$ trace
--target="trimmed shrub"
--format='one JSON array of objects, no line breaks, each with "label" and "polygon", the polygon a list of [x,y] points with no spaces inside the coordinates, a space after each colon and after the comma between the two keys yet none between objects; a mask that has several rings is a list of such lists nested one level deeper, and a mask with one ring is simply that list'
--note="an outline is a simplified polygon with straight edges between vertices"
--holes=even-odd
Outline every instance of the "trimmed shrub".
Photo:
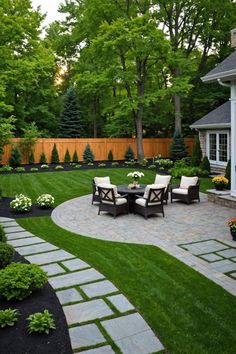
[{"label": "trimmed shrub", "polygon": [[225,172],[225,176],[228,180],[229,181],[228,186],[229,190],[230,189],[231,183],[231,159],[229,159],[227,163],[226,169]]},{"label": "trimmed shrub", "polygon": [[21,166],[17,167],[15,169],[16,172],[21,172],[19,173],[24,172],[26,171],[25,168],[26,167]]},{"label": "trimmed shrub", "polygon": [[47,281],[47,275],[38,265],[34,264],[12,263],[5,268],[0,271],[0,294],[8,300],[14,299],[18,300],[22,300],[27,297],[35,290],[43,288]]},{"label": "trimmed shrub", "polygon": [[175,160],[177,160],[187,156],[187,149],[183,138],[178,130],[174,133],[174,134],[172,143],[170,149],[170,157]]},{"label": "trimmed shrub", "polygon": [[181,178],[181,176],[185,176],[192,177],[192,176],[207,177],[208,175],[208,171],[203,170],[199,167],[175,167],[169,170],[169,171],[174,178]]},{"label": "trimmed shrub", "polygon": [[109,150],[108,155],[108,161],[113,161],[113,154],[112,150]]},{"label": "trimmed shrub", "polygon": [[17,322],[19,313],[19,310],[15,309],[12,309],[8,308],[10,309],[0,310],[0,327],[3,328],[7,326],[14,326],[15,322]]},{"label": "trimmed shrub", "polygon": [[200,165],[200,167],[203,171],[204,170],[208,171],[209,175],[211,171],[210,163],[209,160],[207,156],[204,156],[204,157]]},{"label": "trimmed shrub", "polygon": [[33,333],[37,332],[38,333],[42,333],[49,334],[50,330],[54,329],[56,328],[55,323],[55,322],[51,313],[49,313],[49,311],[45,309],[43,312],[34,313],[30,315],[27,319],[29,322],[28,327],[28,331],[29,333]]},{"label": "trimmed shrub", "polygon": [[92,150],[89,144],[87,144],[83,154],[83,159],[85,163],[93,163],[94,159],[94,155]]},{"label": "trimmed shrub", "polygon": [[77,152],[75,149],[75,151],[72,158],[72,162],[74,163],[78,163],[79,161]]},{"label": "trimmed shrub", "polygon": [[6,237],[4,229],[2,225],[0,225],[0,242],[6,242]]},{"label": "trimmed shrub", "polygon": [[36,203],[42,208],[52,208],[54,204],[55,200],[53,196],[49,194],[43,194],[41,195],[37,198]]},{"label": "trimmed shrub", "polygon": [[26,212],[30,210],[32,205],[32,203],[31,199],[26,196],[22,194],[20,194],[15,196],[15,199],[10,202],[10,208],[14,209],[15,211],[22,212]]},{"label": "trimmed shrub", "polygon": [[39,160],[40,164],[46,164],[47,162],[46,156],[44,152],[42,152],[40,156],[40,162]]},{"label": "trimmed shrub", "polygon": [[22,160],[22,155],[18,146],[15,146],[11,151],[11,155],[9,159],[9,164],[12,166],[19,166],[21,164]]},{"label": "trimmed shrub", "polygon": [[134,160],[134,152],[131,146],[129,145],[127,148],[127,149],[124,156],[125,160],[132,161],[130,160]]},{"label": "trimmed shrub", "polygon": [[29,164],[34,164],[35,162],[34,152],[32,150],[29,155]]},{"label": "trimmed shrub", "polygon": [[54,144],[51,155],[51,163],[59,163],[59,156],[57,148],[55,142]]},{"label": "trimmed shrub", "polygon": [[198,136],[195,136],[194,144],[193,147],[192,156],[191,165],[194,166],[200,166],[202,158],[202,152],[200,144],[200,141]]},{"label": "trimmed shrub", "polygon": [[11,172],[13,169],[14,168],[8,165],[5,165],[1,167],[0,170],[2,172]]},{"label": "trimmed shrub", "polygon": [[64,162],[67,163],[71,162],[71,158],[68,148],[67,148],[64,158]]},{"label": "trimmed shrub", "polygon": [[12,246],[2,242],[0,242],[0,269],[5,268],[7,265],[11,263],[14,255],[14,248]]}]

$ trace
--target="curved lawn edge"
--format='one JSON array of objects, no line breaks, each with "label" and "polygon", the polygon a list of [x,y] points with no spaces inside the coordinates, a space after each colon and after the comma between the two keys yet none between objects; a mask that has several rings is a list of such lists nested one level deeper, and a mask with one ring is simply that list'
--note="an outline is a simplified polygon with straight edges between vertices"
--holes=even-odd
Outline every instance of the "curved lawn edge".
[{"label": "curved lawn edge", "polygon": [[162,342],[171,353],[234,353],[236,342],[234,327],[236,323],[236,298],[211,281],[166,253],[154,246],[150,246],[118,243],[109,241],[103,241],[79,236],[64,230],[54,224],[48,216],[28,219],[19,219],[19,224],[26,229],[61,248],[72,253],[90,264],[100,271],[120,289],[135,306],[147,321],[152,328],[159,336]]}]

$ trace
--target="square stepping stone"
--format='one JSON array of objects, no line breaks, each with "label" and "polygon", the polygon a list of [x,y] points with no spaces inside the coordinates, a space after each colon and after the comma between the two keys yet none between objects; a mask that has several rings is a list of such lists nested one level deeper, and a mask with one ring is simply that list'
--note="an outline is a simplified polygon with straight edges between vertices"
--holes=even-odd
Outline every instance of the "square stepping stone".
[{"label": "square stepping stone", "polygon": [[83,351],[80,353],[87,354],[114,354],[116,353],[112,350],[111,346],[105,346],[101,347],[93,349]]},{"label": "square stepping stone", "polygon": [[105,317],[113,314],[113,312],[108,306],[102,299],[96,299],[98,300],[94,300],[77,304],[65,306],[63,308],[66,318],[68,325],[72,325],[72,324],[95,320],[96,319]]},{"label": "square stepping stone", "polygon": [[235,248],[232,248],[222,251],[216,253],[226,258],[229,258],[236,257],[236,250]]},{"label": "square stepping stone", "polygon": [[49,243],[45,243],[47,242],[41,244],[31,245],[29,246],[16,248],[15,250],[23,256],[27,255],[36,254],[42,252],[50,251],[58,249],[59,248]]},{"label": "square stepping stone", "polygon": [[125,354],[129,354],[133,353],[138,354],[146,354],[159,351],[164,349],[163,346],[159,340],[154,334],[148,325],[142,317],[137,313],[133,314],[114,319],[103,321],[101,323],[110,336],[121,350]]},{"label": "square stepping stone", "polygon": [[118,311],[122,313],[125,312],[132,310],[134,310],[134,307],[123,294],[117,294],[119,295],[115,295],[107,297],[108,300],[115,306]]},{"label": "square stepping stone", "polygon": [[211,254],[202,255],[201,258],[209,262],[212,262],[217,261],[222,259],[222,257],[213,253],[209,253]]},{"label": "square stepping stone", "polygon": [[69,332],[72,348],[73,349],[90,346],[102,343],[106,341],[104,337],[98,328],[95,324],[89,324],[84,326],[74,327],[69,329]]},{"label": "square stepping stone", "polygon": [[63,305],[67,303],[79,301],[83,300],[82,296],[80,294],[75,288],[70,288],[72,289],[68,289],[56,292],[56,294],[61,304]]},{"label": "square stepping stone", "polygon": [[193,254],[196,255],[197,255],[214,252],[221,250],[222,250],[227,247],[226,246],[214,240],[208,240],[210,241],[195,242],[197,243],[187,244],[183,245],[183,247]]},{"label": "square stepping stone", "polygon": [[75,259],[64,262],[62,262],[62,263],[68,270],[73,271],[85,268],[90,267],[87,263],[77,258],[75,258]]},{"label": "square stepping stone", "polygon": [[8,227],[4,230],[6,234],[11,233],[25,231],[21,226],[11,226],[13,227]]},{"label": "square stepping stone", "polygon": [[51,276],[62,273],[65,273],[65,271],[60,265],[56,263],[53,263],[48,265],[43,265],[39,267],[44,270],[48,275],[49,276]]},{"label": "square stepping stone", "polygon": [[211,265],[210,263],[211,268],[212,268],[217,271],[220,272],[224,273],[236,270],[236,263],[226,259],[227,260],[224,260],[212,263]]},{"label": "square stepping stone", "polygon": [[4,229],[9,227],[18,226],[20,225],[14,220],[10,220],[12,221],[8,221],[3,224]]},{"label": "square stepping stone", "polygon": [[21,231],[23,232],[13,233],[7,234],[7,240],[12,240],[24,238],[33,237],[35,236],[31,233],[27,231]]},{"label": "square stepping stone", "polygon": [[8,244],[12,245],[14,247],[19,247],[29,245],[37,244],[41,243],[45,243],[46,242],[42,239],[38,237],[28,237],[30,238],[26,238],[14,240],[8,240]]},{"label": "square stepping stone", "polygon": [[111,293],[118,291],[118,290],[110,281],[106,280],[105,280],[103,281],[102,281],[94,283],[81,286],[81,288],[85,293],[88,297],[92,298],[93,297],[105,295]]},{"label": "square stepping stone", "polygon": [[104,276],[100,273],[94,269],[89,269],[75,272],[71,273],[68,273],[64,275],[52,277],[49,281],[52,287],[55,289],[63,288],[82,284],[98,280],[104,278]]},{"label": "square stepping stone", "polygon": [[31,263],[35,263],[39,265],[48,264],[48,263],[52,263],[75,257],[73,255],[63,250],[56,250],[54,251],[53,251],[36,255],[28,256],[24,257]]}]

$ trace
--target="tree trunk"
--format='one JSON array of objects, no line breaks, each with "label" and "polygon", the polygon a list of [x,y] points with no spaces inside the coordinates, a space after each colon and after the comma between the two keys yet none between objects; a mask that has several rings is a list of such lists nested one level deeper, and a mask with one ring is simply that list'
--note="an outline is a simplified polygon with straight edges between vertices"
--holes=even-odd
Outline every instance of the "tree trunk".
[{"label": "tree trunk", "polygon": [[138,112],[137,110],[135,119],[136,127],[136,131],[137,137],[136,135],[137,153],[138,161],[142,161],[144,158],[143,143],[143,139],[142,122],[142,111],[143,111],[142,107],[139,107]]},{"label": "tree trunk", "polygon": [[182,122],[181,105],[181,99],[179,95],[178,94],[174,94],[173,98],[174,102],[175,113],[175,132],[177,132],[178,131],[181,135],[182,129]]}]

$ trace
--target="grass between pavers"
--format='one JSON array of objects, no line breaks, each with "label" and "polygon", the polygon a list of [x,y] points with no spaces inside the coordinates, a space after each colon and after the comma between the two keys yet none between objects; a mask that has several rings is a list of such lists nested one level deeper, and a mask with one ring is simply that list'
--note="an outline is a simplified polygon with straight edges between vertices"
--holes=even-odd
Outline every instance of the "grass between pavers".
[{"label": "grass between pavers", "polygon": [[[48,172],[39,174],[35,173],[24,174],[0,175],[0,184],[3,192],[3,196],[13,197],[17,194],[22,193],[32,198],[34,202],[39,195],[45,193],[52,194],[55,198],[55,204],[57,205],[65,201],[82,195],[91,193],[92,191],[91,183],[94,176],[110,176],[111,182],[114,184],[127,184],[131,182],[130,177],[127,177],[127,173],[136,169],[124,168],[116,169],[112,169],[95,169],[79,171],[61,172]],[[155,178],[156,172],[148,170],[142,170],[145,175],[141,180],[141,184],[152,184]],[[210,178],[201,178],[201,183],[200,187],[202,192],[204,192],[208,189],[214,187]],[[179,181],[173,179],[172,183],[178,183]]]},{"label": "grass between pavers", "polygon": [[93,239],[73,234],[60,228],[53,223],[49,217],[39,217],[35,218],[28,218],[18,220],[19,224],[24,228],[87,262],[102,273],[120,289],[143,316],[158,336],[169,353],[197,353],[235,353],[236,343],[235,329],[236,321],[236,298],[217,285],[184,264],[154,246],[118,243]]}]

